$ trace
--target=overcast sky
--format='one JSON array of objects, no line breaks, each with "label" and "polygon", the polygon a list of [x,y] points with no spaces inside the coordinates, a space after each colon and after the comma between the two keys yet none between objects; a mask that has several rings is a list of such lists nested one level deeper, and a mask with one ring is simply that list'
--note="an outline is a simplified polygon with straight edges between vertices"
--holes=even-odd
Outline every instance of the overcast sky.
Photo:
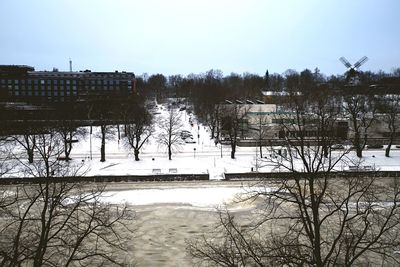
[{"label": "overcast sky", "polygon": [[213,68],[222,70],[225,75],[246,72],[264,74],[267,69],[272,73],[282,73],[288,69],[302,70],[306,68],[313,69],[317,66],[324,74],[342,74],[346,69],[337,58],[344,56],[353,64],[364,55],[369,57],[369,61],[364,64],[361,69],[374,71],[383,70],[389,72],[395,67],[400,67],[400,0],[394,0],[273,0],[145,0],[141,1],[127,0],[0,0],[0,64],[24,64],[33,66],[37,70],[50,70],[54,67],[64,70],[69,70],[69,57],[73,62],[73,70],[111,71],[118,70],[132,71],[137,74],[148,73],[178,74],[201,73]]}]

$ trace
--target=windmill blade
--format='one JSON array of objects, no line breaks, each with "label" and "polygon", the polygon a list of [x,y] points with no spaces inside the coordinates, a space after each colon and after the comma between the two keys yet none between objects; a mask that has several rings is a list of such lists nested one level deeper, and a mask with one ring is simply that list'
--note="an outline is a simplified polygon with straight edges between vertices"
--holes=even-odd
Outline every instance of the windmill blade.
[{"label": "windmill blade", "polygon": [[352,66],[344,57],[340,57],[339,59],[347,68],[351,68]]},{"label": "windmill blade", "polygon": [[353,67],[358,68],[365,63],[368,59],[369,58],[365,56],[363,57],[353,65],[355,66]]}]

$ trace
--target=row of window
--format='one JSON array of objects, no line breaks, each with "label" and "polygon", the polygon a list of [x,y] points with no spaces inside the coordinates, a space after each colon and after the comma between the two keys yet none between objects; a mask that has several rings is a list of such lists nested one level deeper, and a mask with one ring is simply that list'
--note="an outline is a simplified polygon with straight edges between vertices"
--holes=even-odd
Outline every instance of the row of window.
[{"label": "row of window", "polygon": [[97,86],[106,85],[112,85],[116,86],[123,85],[131,86],[132,85],[132,81],[131,80],[127,81],[113,80],[78,80],[80,81],[74,80],[47,80],[31,79],[15,80],[7,79],[9,80],[1,79],[0,82],[1,85],[21,85],[28,84],[28,85],[32,84],[37,85],[40,83],[40,85],[71,85],[69,84],[75,85],[79,84],[80,85],[84,85],[82,84],[89,85],[99,85]]},{"label": "row of window", "polygon": [[58,92],[59,91],[52,91],[54,92],[49,91],[45,92],[45,91],[40,92],[36,91],[35,92],[29,91],[16,91],[12,93],[15,96],[40,96],[44,97],[47,96],[51,97],[52,96],[56,97],[61,96],[77,96],[77,92],[75,91],[71,92],[67,91],[67,92],[62,91]]},{"label": "row of window", "polygon": [[72,94],[76,95],[78,91],[81,92],[86,93],[92,91],[101,91],[105,92],[110,91],[114,91],[118,90],[118,91],[122,92],[126,90],[126,92],[130,92],[129,88],[124,90],[124,88],[101,87],[99,88],[91,87],[93,88],[81,88],[79,89],[75,86],[66,88],[62,87],[53,88],[49,87],[45,88],[43,87],[39,87],[35,86],[30,88],[26,88],[22,86],[21,87],[15,86],[16,87],[7,88],[10,90],[8,90],[11,94],[16,96],[21,95],[27,95],[27,96],[31,95],[44,94]]},{"label": "row of window", "polygon": [[66,85],[62,84],[58,85],[47,85],[29,84],[21,83],[19,84],[0,85],[0,88],[6,88],[9,92],[18,91],[65,91],[77,91],[79,87],[79,91],[90,91],[88,90],[97,91],[95,90],[103,91],[113,91],[117,90],[122,91],[126,90],[130,92],[132,88],[130,85],[126,86],[120,85],[122,86],[117,86],[113,84],[111,85],[107,84],[96,86],[98,85],[86,85],[80,86],[68,84]]}]

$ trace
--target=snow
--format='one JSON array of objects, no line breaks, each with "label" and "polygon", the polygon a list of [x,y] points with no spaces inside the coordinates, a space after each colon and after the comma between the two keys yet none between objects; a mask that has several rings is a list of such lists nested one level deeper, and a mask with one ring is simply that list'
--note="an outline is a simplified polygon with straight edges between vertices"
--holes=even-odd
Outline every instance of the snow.
[{"label": "snow", "polygon": [[121,204],[126,203],[132,205],[172,204],[187,205],[202,208],[214,208],[218,207],[220,208],[238,201],[241,194],[247,193],[243,187],[211,187],[189,188],[170,188],[130,190],[120,191],[108,191],[103,194],[103,201],[114,204]]},{"label": "snow", "polygon": [[[100,163],[100,138],[96,137],[99,131],[98,127],[93,127],[92,142],[92,159],[90,159],[90,136],[76,144],[75,143],[71,154],[72,158],[78,161],[84,160],[90,171],[85,175],[143,175],[177,173],[182,174],[201,174],[208,173],[211,179],[224,179],[224,172],[233,173],[249,172],[255,169],[255,158],[258,152],[256,147],[237,147],[236,158],[231,160],[230,155],[230,145],[215,145],[214,140],[210,139],[210,132],[205,126],[200,124],[185,110],[179,112],[183,126],[182,130],[186,130],[191,132],[196,142],[195,144],[184,143],[176,150],[172,153],[172,160],[168,160],[166,149],[158,145],[156,138],[159,131],[157,124],[163,118],[167,116],[167,111],[166,107],[159,105],[155,115],[156,131],[143,148],[139,156],[141,161],[135,161],[133,154],[124,144],[123,137],[118,141],[116,137],[114,140],[108,140],[106,144],[106,162]],[[384,149],[374,150],[364,150],[363,154],[362,165],[371,166],[379,170],[400,170],[400,150],[393,147],[390,158],[384,157]],[[262,168],[257,169],[261,172],[279,171],[272,165],[264,164]],[[353,150],[347,155],[348,160],[353,162],[358,160]],[[337,170],[348,170],[348,166],[338,164]],[[189,120],[193,121],[193,127],[189,122]],[[264,153],[268,154],[267,149]]]},{"label": "snow", "polygon": [[[236,158],[230,159],[230,146],[217,144],[210,138],[210,134],[207,128],[200,124],[185,110],[179,112],[183,126],[182,130],[191,132],[196,143],[192,144],[184,143],[172,153],[172,160],[168,160],[166,148],[159,146],[156,138],[159,131],[158,123],[167,115],[168,110],[159,104],[155,116],[156,131],[143,148],[139,156],[141,161],[135,161],[133,153],[124,143],[122,135],[120,140],[116,137],[112,140],[106,140],[106,162],[100,162],[100,148],[99,127],[93,127],[93,133],[77,143],[74,143],[71,155],[73,163],[77,164],[84,163],[84,169],[88,169],[86,176],[103,175],[144,175],[176,173],[181,174],[209,174],[211,180],[224,179],[224,173],[241,173],[256,170],[256,158],[258,147],[237,147]],[[389,158],[384,156],[384,149],[364,150],[362,161],[362,165],[371,167],[378,170],[400,170],[400,150],[394,147]],[[264,164],[257,170],[260,172],[281,171],[272,164]],[[354,150],[347,155],[347,161],[354,162],[358,160]],[[338,164],[336,170],[348,170],[348,164]],[[264,147],[264,155],[271,153]],[[193,121],[193,125],[189,124],[189,120]],[[121,136],[124,128],[121,126]],[[339,150],[333,153],[340,153]]]}]

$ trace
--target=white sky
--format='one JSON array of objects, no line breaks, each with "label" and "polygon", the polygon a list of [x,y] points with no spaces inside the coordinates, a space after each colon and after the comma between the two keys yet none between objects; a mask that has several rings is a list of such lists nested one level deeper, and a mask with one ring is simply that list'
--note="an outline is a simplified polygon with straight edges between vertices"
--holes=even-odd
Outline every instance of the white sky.
[{"label": "white sky", "polygon": [[127,0],[34,0],[0,0],[0,64],[25,64],[33,66],[38,70],[57,68],[68,71],[69,66],[68,59],[73,59],[73,70],[90,69],[94,71],[106,71],[123,70],[141,73],[186,74],[204,72],[212,68],[222,70],[224,74],[249,72],[263,74],[267,71],[281,73],[290,68],[298,70],[320,68],[324,74],[339,74],[346,70],[337,58],[345,56],[352,64],[365,55],[371,58],[361,69],[391,71],[393,67],[400,67],[400,1],[396,0],[301,0],[275,0],[145,0],[141,1]]}]

